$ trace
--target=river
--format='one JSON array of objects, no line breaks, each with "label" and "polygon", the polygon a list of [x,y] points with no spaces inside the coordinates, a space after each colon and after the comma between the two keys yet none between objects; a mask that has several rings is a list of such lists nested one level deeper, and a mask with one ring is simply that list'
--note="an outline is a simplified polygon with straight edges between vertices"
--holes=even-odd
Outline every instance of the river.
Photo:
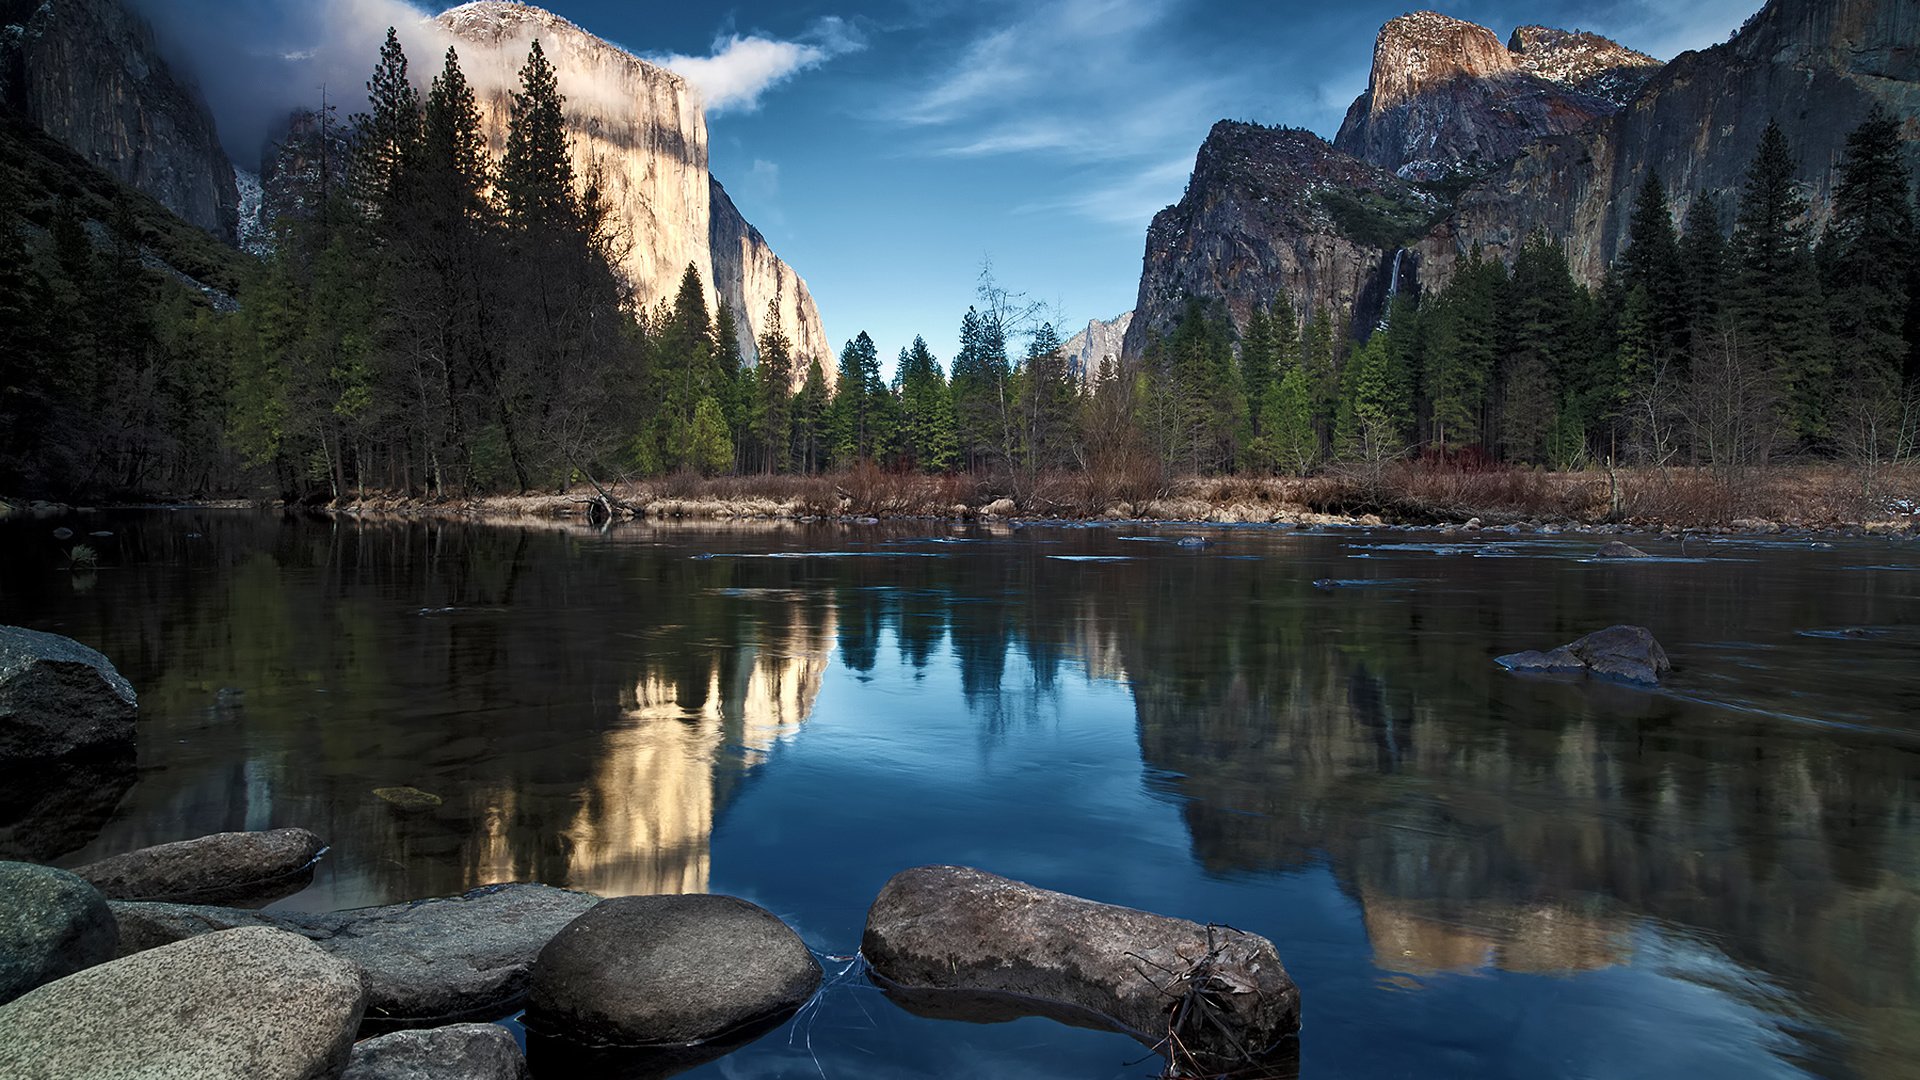
[{"label": "river", "polygon": [[[278,906],[326,910],[446,894],[498,880],[536,880],[605,894],[716,891],[752,899],[784,917],[824,959],[831,985],[798,1020],[692,1075],[1143,1077],[1154,1071],[1131,1040],[1033,1018],[980,1026],[902,1012],[849,968],[869,902],[892,873],[920,863],[961,863],[1101,900],[1240,927],[1272,938],[1303,992],[1302,1077],[1912,1077],[1920,1042],[1920,544],[1891,540],[1635,539],[1658,560],[1593,561],[1593,537],[1213,528],[1207,548],[1181,547],[1181,527],[755,523],[585,528],[303,519],[188,508],[79,518],[100,565],[70,569],[48,521],[0,524],[0,621],[69,635],[106,652],[140,692],[139,772],[54,822],[0,833],[9,849],[66,864],[214,831],[304,825],[333,845],[312,886]],[[1555,645],[1619,621],[1649,626],[1677,667],[1658,691],[1502,672],[1493,656]],[[404,814],[372,792],[405,784],[441,797],[438,809]]]}]

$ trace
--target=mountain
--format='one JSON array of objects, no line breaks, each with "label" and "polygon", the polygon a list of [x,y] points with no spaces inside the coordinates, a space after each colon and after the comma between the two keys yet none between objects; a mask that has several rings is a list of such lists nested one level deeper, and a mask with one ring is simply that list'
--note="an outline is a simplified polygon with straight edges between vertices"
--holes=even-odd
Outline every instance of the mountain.
[{"label": "mountain", "polygon": [[1576,276],[1597,283],[1623,247],[1635,194],[1651,169],[1661,176],[1677,219],[1701,190],[1719,196],[1729,228],[1733,202],[1767,121],[1778,121],[1798,158],[1816,229],[1830,211],[1832,171],[1849,133],[1877,102],[1904,119],[1910,165],[1920,167],[1920,8],[1911,0],[1770,0],[1729,41],[1652,68],[1647,58],[1595,35],[1527,26],[1502,45],[1491,31],[1426,12],[1392,21],[1378,35],[1368,89],[1352,106],[1333,146],[1304,131],[1222,122],[1208,133],[1183,200],[1155,216],[1146,239],[1141,282],[1124,354],[1139,357],[1151,332],[1164,333],[1178,319],[1187,295],[1222,304],[1236,326],[1284,287],[1302,313],[1323,305],[1345,315],[1357,336],[1364,336],[1394,291],[1438,286],[1473,246],[1509,258],[1528,234],[1542,228],[1565,244]]},{"label": "mountain", "polygon": [[1920,5],[1911,0],[1770,0],[1728,43],[1681,55],[1660,70],[1623,109],[1579,131],[1540,140],[1465,192],[1448,224],[1420,245],[1425,266],[1438,278],[1474,244],[1508,255],[1531,230],[1542,228],[1565,240],[1576,275],[1596,282],[1624,245],[1634,194],[1650,169],[1658,172],[1678,215],[1703,191],[1716,195],[1729,214],[1766,122],[1777,121],[1798,158],[1816,229],[1830,210],[1832,167],[1842,156],[1846,137],[1876,102],[1904,119],[1910,167],[1920,165]]},{"label": "mountain", "polygon": [[1486,28],[1425,10],[1396,18],[1383,25],[1376,39],[1368,88],[1351,106],[1335,140],[1334,147],[1404,176],[1435,180],[1461,168],[1486,167],[1510,158],[1535,138],[1577,130],[1617,110],[1659,66],[1659,61],[1596,35],[1531,26],[1518,29],[1507,46]]},{"label": "mountain", "polygon": [[1235,328],[1244,328],[1251,308],[1285,292],[1302,313],[1322,307],[1341,313],[1358,312],[1356,330],[1395,287],[1395,268],[1412,273],[1393,253],[1424,235],[1446,206],[1435,194],[1382,168],[1340,151],[1309,131],[1225,121],[1215,124],[1197,155],[1195,169],[1183,200],[1156,215],[1149,228],[1138,295],[1122,353],[1129,358],[1143,355],[1150,334],[1166,334],[1180,317],[1187,296],[1223,302]]},{"label": "mountain", "polygon": [[1082,383],[1089,383],[1097,377],[1103,360],[1110,358],[1117,361],[1123,354],[1124,339],[1133,318],[1133,311],[1127,311],[1109,320],[1090,320],[1085,328],[1067,340],[1062,348],[1071,372]]},{"label": "mountain", "polygon": [[[709,305],[723,298],[735,309],[744,357],[754,361],[770,301],[779,301],[784,330],[801,351],[818,356],[830,371],[833,359],[816,307],[799,276],[770,250],[763,237],[743,220],[709,171],[707,126],[699,93],[683,77],[644,61],[544,9],[505,0],[479,0],[444,11],[435,21],[455,38],[463,66],[478,91],[484,126],[496,155],[504,153],[511,93],[531,42],[538,38],[566,98],[575,171],[582,178],[594,169],[628,243],[621,265],[642,303],[650,306],[673,297],[685,267],[694,265],[707,285]],[[797,378],[805,378],[806,363],[796,363]]]},{"label": "mountain", "polygon": [[0,103],[110,175],[152,197],[179,217],[232,243],[236,236],[238,198],[233,169],[220,146],[211,113],[195,88],[173,74],[161,56],[149,25],[116,0],[0,0]]}]

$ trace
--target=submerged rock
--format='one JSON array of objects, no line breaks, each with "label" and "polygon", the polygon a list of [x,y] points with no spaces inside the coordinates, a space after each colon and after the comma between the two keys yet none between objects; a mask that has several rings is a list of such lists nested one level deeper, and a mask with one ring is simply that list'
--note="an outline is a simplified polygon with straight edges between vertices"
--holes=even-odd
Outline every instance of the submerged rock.
[{"label": "submerged rock", "polygon": [[48,867],[16,862],[0,862],[0,1005],[46,983],[113,959],[118,948],[118,930],[105,899],[87,882],[67,872]]},{"label": "submerged rock", "polygon": [[96,966],[43,986],[0,1008],[0,1075],[15,1080],[57,1080],[74,1077],[190,1077],[200,1080],[313,1080],[337,1075],[346,1063],[367,997],[357,968],[294,934],[257,926],[213,934]]},{"label": "submerged rock", "polygon": [[1620,541],[1610,541],[1595,552],[1594,558],[1607,559],[1636,559],[1651,558],[1649,554],[1637,548]]},{"label": "submerged rock", "polygon": [[1671,663],[1664,650],[1647,628],[1617,624],[1547,652],[1529,651],[1500,656],[1495,661],[1510,671],[1545,673],[1583,673],[1609,679],[1644,685],[1657,685],[1660,676],[1671,670]]},{"label": "submerged rock", "polygon": [[76,868],[74,872],[89,881],[110,899],[121,900],[219,904],[264,904],[296,892],[311,882],[315,865],[327,846],[316,834],[301,828],[285,828],[265,831],[221,833],[137,850]]},{"label": "submerged rock", "polygon": [[496,1024],[460,1024],[442,1027],[398,1032],[369,1039],[355,1045],[341,1080],[524,1080],[527,1074],[527,1061],[510,1031]]},{"label": "submerged rock", "polygon": [[372,794],[403,812],[414,812],[430,810],[443,805],[444,800],[440,796],[409,786],[374,788]]},{"label": "submerged rock", "polygon": [[[1173,1007],[1189,995],[1206,1006],[1190,1010],[1178,1036],[1200,1062],[1229,1066],[1267,1052],[1299,1029],[1299,992],[1270,941],[1257,935],[1102,903],[1047,890],[964,866],[927,866],[903,871],[886,884],[869,911],[861,949],[877,976],[907,991],[952,991],[996,995],[1009,1010],[1099,1024],[1157,1046],[1170,1034]],[[1200,1018],[1209,1012],[1219,1023]]]},{"label": "submerged rock", "polygon": [[104,655],[67,637],[9,626],[0,626],[0,762],[64,757],[71,754],[126,749],[132,745],[137,707],[135,691]]},{"label": "submerged rock", "polygon": [[261,912],[214,906],[117,902],[110,905],[120,928],[122,955],[237,926],[266,926],[302,934],[330,953],[357,964],[365,973],[369,996],[366,1023],[383,1028],[419,1027],[504,1016],[521,1007],[527,992],[529,970],[543,947],[559,930],[600,901],[592,895],[532,884],[486,886],[459,896],[327,913]]},{"label": "submerged rock", "polygon": [[787,1014],[805,1003],[822,980],[821,968],[799,936],[775,915],[745,900],[722,895],[628,896],[602,902],[563,929],[541,952],[535,967],[525,1023],[530,1031],[590,1044],[637,1046],[689,1045],[714,1040]]}]

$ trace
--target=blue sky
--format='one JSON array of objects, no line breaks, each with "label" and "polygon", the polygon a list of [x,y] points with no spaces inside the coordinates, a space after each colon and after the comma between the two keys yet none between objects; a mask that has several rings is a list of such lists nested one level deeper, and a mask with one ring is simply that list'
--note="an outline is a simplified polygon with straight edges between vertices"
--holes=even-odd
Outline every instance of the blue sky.
[{"label": "blue sky", "polygon": [[[1156,210],[1179,199],[1198,145],[1213,122],[1225,118],[1304,126],[1331,138],[1347,106],[1365,87],[1374,35],[1381,23],[1416,6],[1405,0],[1355,0],[1334,4],[1176,0],[807,0],[710,5],[606,0],[554,0],[544,5],[602,37],[681,70],[707,90],[712,167],[743,212],[808,282],[835,343],[867,329],[888,359],[920,332],[947,359],[984,262],[1003,286],[1050,305],[1065,334],[1133,306],[1147,224]],[[1761,0],[1701,0],[1684,6],[1656,0],[1466,0],[1431,6],[1506,34],[1524,22],[1593,30],[1662,58],[1725,40]],[[140,0],[143,10],[233,57],[233,36],[275,34],[274,50],[299,52],[301,37],[393,18],[400,0]],[[242,97],[202,63],[223,128]],[[377,35],[364,46],[369,70]]]}]

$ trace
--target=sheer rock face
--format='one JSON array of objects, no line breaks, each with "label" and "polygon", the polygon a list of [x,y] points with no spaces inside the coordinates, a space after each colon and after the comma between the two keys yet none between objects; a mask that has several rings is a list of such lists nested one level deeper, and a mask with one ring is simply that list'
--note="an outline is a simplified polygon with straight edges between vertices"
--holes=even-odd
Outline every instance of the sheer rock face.
[{"label": "sheer rock face", "polygon": [[1117,362],[1123,354],[1123,343],[1135,313],[1127,311],[1109,320],[1090,320],[1085,329],[1071,337],[1063,346],[1063,352],[1067,359],[1069,368],[1082,383],[1091,383],[1098,377],[1102,361],[1110,357]]},{"label": "sheer rock face", "polygon": [[1658,66],[1658,61],[1596,35],[1529,26],[1518,29],[1506,46],[1488,29],[1431,12],[1419,12],[1388,21],[1376,39],[1369,89],[1352,104],[1335,141],[1335,147],[1405,176],[1436,179],[1462,167],[1486,167],[1508,159],[1537,137],[1579,130],[1618,109]]},{"label": "sheer rock face", "polygon": [[1904,119],[1910,165],[1920,159],[1920,7],[1909,0],[1771,0],[1730,42],[1683,54],[1661,69],[1622,110],[1579,131],[1542,139],[1466,192],[1452,220],[1421,243],[1423,261],[1436,281],[1448,276],[1456,259],[1477,243],[1505,257],[1536,227],[1564,239],[1576,276],[1596,282],[1624,246],[1634,195],[1649,170],[1658,170],[1678,218],[1702,190],[1717,196],[1727,225],[1743,178],[1768,120],[1779,122],[1798,161],[1811,205],[1809,224],[1820,228],[1830,210],[1832,167],[1842,156],[1846,137],[1876,101]]},{"label": "sheer rock face", "polygon": [[235,239],[238,197],[233,168],[218,141],[212,116],[196,89],[173,74],[162,59],[149,25],[116,0],[0,0],[0,102],[117,178],[150,195],[184,219],[229,241]]},{"label": "sheer rock face", "polygon": [[803,279],[771,250],[761,233],[743,218],[717,179],[711,179],[710,241],[714,283],[720,299],[733,307],[742,357],[758,358],[757,334],[766,327],[769,301],[777,302],[780,325],[790,339],[794,358],[792,385],[797,391],[807,378],[809,357],[819,359],[829,387],[834,384],[837,368],[816,307]]},{"label": "sheer rock face", "polygon": [[679,75],[649,63],[540,8],[498,0],[482,0],[452,8],[438,16],[439,27],[452,34],[479,100],[485,131],[496,157],[505,152],[511,96],[532,40],[537,39],[554,68],[573,135],[572,147],[575,176],[584,179],[595,170],[627,250],[621,265],[641,304],[671,301],[688,264],[697,268],[707,286],[709,306],[722,298],[732,305],[742,329],[743,356],[753,361],[770,299],[781,298],[785,333],[797,343],[804,338],[830,366],[819,317],[805,286],[738,214],[709,174],[708,136],[699,92]]},{"label": "sheer rock face", "polygon": [[1236,330],[1244,331],[1252,306],[1268,303],[1284,289],[1299,312],[1309,313],[1324,306],[1341,318],[1382,307],[1393,274],[1394,246],[1339,220],[1334,195],[1375,200],[1419,224],[1437,205],[1431,197],[1383,169],[1339,151],[1311,132],[1223,121],[1215,125],[1197,156],[1195,171],[1181,202],[1158,213],[1149,227],[1141,281],[1133,317],[1125,335],[1123,353],[1128,359],[1142,356],[1152,334],[1166,335],[1180,318],[1188,294],[1207,302],[1222,301]]}]

